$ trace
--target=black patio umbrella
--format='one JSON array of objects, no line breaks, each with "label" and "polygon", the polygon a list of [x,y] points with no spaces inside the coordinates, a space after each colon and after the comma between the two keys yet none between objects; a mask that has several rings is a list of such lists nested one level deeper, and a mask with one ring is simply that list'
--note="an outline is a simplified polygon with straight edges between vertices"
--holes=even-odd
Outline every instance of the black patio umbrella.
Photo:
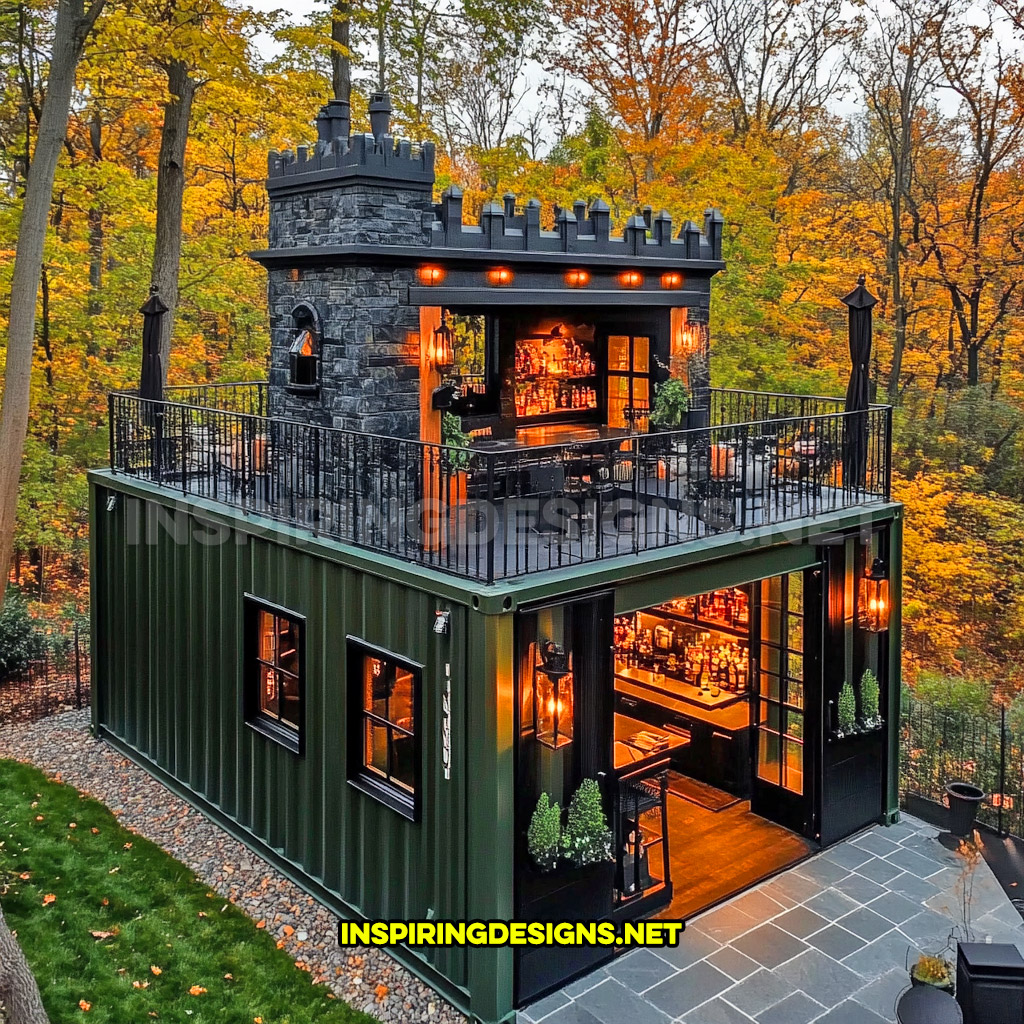
[{"label": "black patio umbrella", "polygon": [[849,309],[849,344],[852,368],[846,395],[845,409],[848,414],[845,419],[843,463],[844,482],[847,487],[865,487],[868,450],[869,369],[872,341],[872,309],[878,300],[866,290],[864,274],[858,278],[857,287],[841,300]]},{"label": "black patio umbrella", "polygon": [[167,312],[167,307],[159,297],[157,284],[151,284],[149,299],[139,308],[144,318],[142,342],[143,342],[142,362],[139,395],[142,400],[157,402],[163,401],[163,371],[160,352],[160,340],[163,315]]}]

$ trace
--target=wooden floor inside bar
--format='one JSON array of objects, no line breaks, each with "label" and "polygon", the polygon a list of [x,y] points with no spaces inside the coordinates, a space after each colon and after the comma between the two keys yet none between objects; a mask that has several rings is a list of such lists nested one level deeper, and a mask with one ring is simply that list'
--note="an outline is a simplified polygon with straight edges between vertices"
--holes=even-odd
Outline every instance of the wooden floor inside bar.
[{"label": "wooden floor inside bar", "polygon": [[818,848],[814,844],[798,835],[751,812],[749,800],[715,813],[670,792],[668,797],[669,847],[674,896],[670,906],[656,916],[663,919],[685,920],[807,857]]}]

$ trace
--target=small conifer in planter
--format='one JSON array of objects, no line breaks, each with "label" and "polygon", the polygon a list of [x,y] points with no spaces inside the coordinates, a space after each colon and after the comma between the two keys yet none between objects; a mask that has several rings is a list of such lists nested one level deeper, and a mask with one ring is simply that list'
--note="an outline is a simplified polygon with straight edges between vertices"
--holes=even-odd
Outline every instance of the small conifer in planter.
[{"label": "small conifer in planter", "polygon": [[867,669],[862,675],[860,683],[860,691],[862,711],[865,724],[869,729],[879,728],[882,723],[880,712],[880,689],[878,679],[871,670]]},{"label": "small conifer in planter", "polygon": [[562,835],[562,851],[565,857],[578,867],[599,863],[611,857],[612,835],[604,813],[599,785],[592,779],[584,779],[571,799],[568,809],[565,828]]},{"label": "small conifer in planter", "polygon": [[856,700],[853,688],[847,680],[841,689],[838,701],[838,737],[850,736],[856,732]]},{"label": "small conifer in planter", "polygon": [[542,872],[552,871],[557,866],[562,845],[561,824],[561,806],[556,802],[552,803],[547,793],[543,792],[540,796],[530,822],[527,835],[529,852],[533,861]]}]

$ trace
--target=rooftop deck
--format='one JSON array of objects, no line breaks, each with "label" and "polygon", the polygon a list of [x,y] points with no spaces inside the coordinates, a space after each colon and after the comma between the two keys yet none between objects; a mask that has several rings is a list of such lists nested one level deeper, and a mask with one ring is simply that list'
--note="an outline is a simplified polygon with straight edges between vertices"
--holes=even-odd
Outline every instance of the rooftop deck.
[{"label": "rooftop deck", "polygon": [[713,389],[703,399],[709,426],[666,433],[641,433],[525,448],[489,443],[466,449],[324,427],[270,417],[263,382],[168,389],[166,402],[149,402],[127,392],[110,396],[110,469],[191,496],[210,499],[249,515],[266,517],[356,546],[485,583],[688,543],[709,536],[760,529],[890,500],[891,409],[880,405],[862,413],[844,413],[841,400]]}]

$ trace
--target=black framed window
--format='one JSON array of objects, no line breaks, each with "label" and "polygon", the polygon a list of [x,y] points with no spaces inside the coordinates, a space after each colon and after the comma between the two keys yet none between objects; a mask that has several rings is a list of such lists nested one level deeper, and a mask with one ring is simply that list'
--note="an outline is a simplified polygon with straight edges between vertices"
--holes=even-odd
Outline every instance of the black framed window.
[{"label": "black framed window", "polygon": [[296,613],[261,600],[250,595],[245,595],[246,628],[245,691],[246,718],[250,725],[293,750],[301,753],[303,736],[304,656],[304,618]]},{"label": "black framed window", "polygon": [[349,637],[348,648],[349,717],[350,723],[349,764],[350,781],[406,816],[414,819],[418,817],[418,799],[421,786],[419,731],[421,688],[421,666]]}]

